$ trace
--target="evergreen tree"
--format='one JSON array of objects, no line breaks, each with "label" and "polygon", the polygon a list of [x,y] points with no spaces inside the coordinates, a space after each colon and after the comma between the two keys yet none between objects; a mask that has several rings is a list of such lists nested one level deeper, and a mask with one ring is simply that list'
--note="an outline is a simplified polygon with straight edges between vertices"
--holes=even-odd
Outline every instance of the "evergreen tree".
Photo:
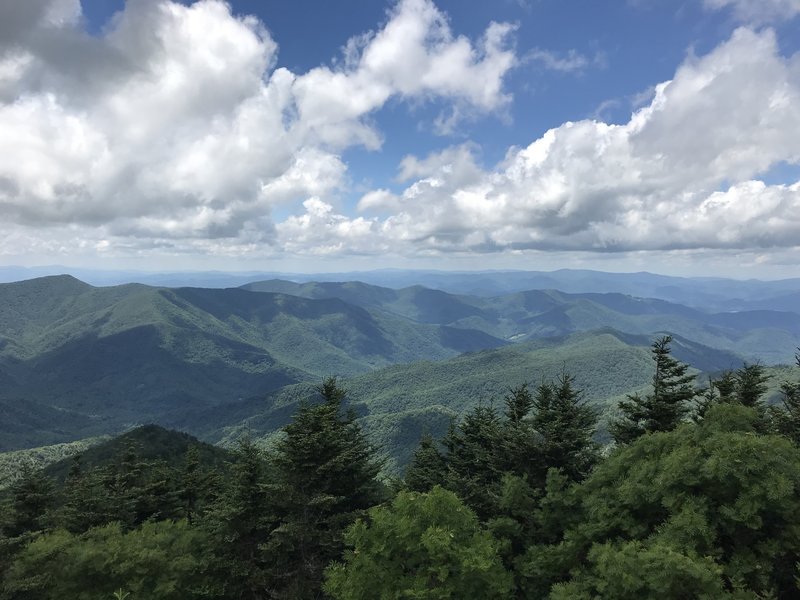
[{"label": "evergreen tree", "polygon": [[61,526],[73,533],[81,533],[93,527],[107,523],[110,519],[110,503],[107,490],[102,486],[96,469],[85,472],[83,468],[81,455],[75,455],[66,479],[63,490],[64,503],[60,514]]},{"label": "evergreen tree", "polygon": [[178,497],[180,501],[181,516],[191,525],[198,515],[201,503],[208,491],[208,475],[201,466],[199,449],[196,444],[191,444],[185,453],[179,481]]},{"label": "evergreen tree", "polygon": [[561,470],[571,481],[579,481],[586,477],[597,459],[598,453],[597,445],[592,441],[592,435],[596,426],[597,412],[583,401],[581,391],[574,388],[574,377],[564,371],[559,377],[557,383],[541,387],[533,403],[535,410],[531,423],[541,437],[540,452],[546,469],[555,468]]},{"label": "evergreen tree", "polygon": [[504,463],[508,462],[509,448],[500,419],[492,406],[478,405],[466,415],[458,425],[451,428],[443,440],[448,468],[445,487],[454,492],[484,521],[495,513]]},{"label": "evergreen tree", "polygon": [[759,416],[759,433],[769,433],[775,431],[775,425],[771,419],[772,414],[765,403],[764,396],[768,389],[767,383],[770,378],[764,366],[758,363],[751,364],[746,363],[735,372],[736,388],[736,401],[740,404],[754,409]]},{"label": "evergreen tree", "polygon": [[737,377],[736,373],[730,370],[725,370],[718,379],[712,381],[711,386],[717,390],[718,394],[718,401],[721,403],[729,403],[735,401],[737,394]]},{"label": "evergreen tree", "polygon": [[523,384],[516,388],[513,388],[510,392],[504,399],[505,407],[506,405],[505,415],[508,421],[512,423],[518,423],[527,417],[535,403],[527,384]]},{"label": "evergreen tree", "polygon": [[764,407],[763,402],[763,397],[768,388],[766,384],[769,380],[769,376],[766,372],[764,366],[758,363],[750,364],[745,363],[742,367],[735,372],[736,394],[736,400],[743,405],[763,411]]},{"label": "evergreen tree", "polygon": [[268,585],[267,570],[268,557],[264,555],[261,545],[266,541],[273,524],[266,484],[266,464],[261,452],[249,438],[245,437],[239,441],[230,470],[230,479],[203,524],[211,543],[212,551],[206,570],[213,574],[213,580],[217,582],[217,588],[212,596],[240,600],[257,600],[263,598]]},{"label": "evergreen tree", "polygon": [[8,510],[8,517],[4,526],[6,535],[13,538],[22,536],[26,534],[44,531],[48,528],[48,517],[55,504],[55,488],[53,482],[41,469],[36,469],[25,463],[22,468],[19,478],[11,485],[10,492],[11,501]]},{"label": "evergreen tree", "polygon": [[405,473],[404,480],[406,486],[409,490],[419,492],[427,492],[437,485],[442,485],[445,481],[447,469],[445,458],[439,450],[436,443],[430,434],[425,433],[422,438]]},{"label": "evergreen tree", "polygon": [[[778,432],[793,441],[796,445],[800,446],[800,382],[783,381],[780,388],[781,394],[781,405],[776,407],[771,407],[772,419],[776,426]],[[800,367],[800,347],[795,357],[796,366]]]},{"label": "evergreen tree", "polygon": [[303,405],[290,424],[285,427],[274,456],[275,482],[271,487],[274,495],[277,521],[265,548],[274,564],[271,570],[274,597],[296,600],[319,597],[324,567],[342,554],[344,530],[368,508],[383,500],[383,488],[376,478],[381,465],[374,457],[374,452],[351,411],[343,411],[346,392],[334,378],[328,378],[318,389],[322,403]]},{"label": "evergreen tree", "polygon": [[653,392],[643,397],[637,394],[629,395],[619,406],[622,417],[611,424],[610,432],[618,444],[628,444],[645,433],[675,430],[689,411],[689,402],[697,395],[693,385],[695,377],[688,373],[689,366],[672,357],[670,344],[673,338],[668,335],[660,338],[653,343],[651,352],[655,366],[655,372],[653,378]]}]

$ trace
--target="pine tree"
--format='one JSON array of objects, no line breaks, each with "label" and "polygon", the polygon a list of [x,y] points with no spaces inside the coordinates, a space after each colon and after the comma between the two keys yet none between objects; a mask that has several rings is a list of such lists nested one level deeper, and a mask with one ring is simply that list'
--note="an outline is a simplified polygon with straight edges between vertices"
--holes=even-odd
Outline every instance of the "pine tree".
[{"label": "pine tree", "polygon": [[[778,432],[793,441],[794,444],[800,445],[800,382],[783,381],[781,385],[781,406],[771,407],[772,418],[776,426]],[[800,368],[800,348],[798,348],[798,352],[795,356],[796,365]]]},{"label": "pine tree", "polygon": [[745,363],[742,367],[735,372],[736,392],[736,400],[742,405],[763,410],[763,397],[768,389],[766,383],[770,379],[765,370],[764,366],[758,363],[750,364]]},{"label": "pine tree", "polygon": [[183,464],[180,477],[178,495],[180,500],[182,517],[186,519],[189,524],[193,524],[198,511],[198,507],[204,492],[204,488],[205,478],[200,466],[200,458],[199,449],[196,444],[192,444],[188,448],[184,457]]},{"label": "pine tree", "polygon": [[73,462],[66,478],[63,491],[64,503],[61,512],[61,522],[66,529],[73,533],[82,533],[93,527],[106,524],[112,519],[111,510],[112,501],[107,490],[102,484],[99,469],[83,470],[81,455],[73,456]]},{"label": "pine tree", "polygon": [[526,478],[533,485],[537,487],[543,484],[547,469],[542,451],[541,434],[536,430],[535,417],[531,418],[530,412],[535,406],[549,404],[553,394],[553,387],[549,384],[542,383],[533,395],[526,384],[513,389],[505,399],[506,409],[505,413],[506,419],[501,428],[500,460],[498,461],[499,479],[502,479],[502,473],[511,473]]},{"label": "pine tree", "polygon": [[271,509],[266,483],[266,464],[261,452],[248,437],[239,440],[230,469],[230,479],[202,525],[209,537],[214,551],[206,569],[220,585],[214,596],[240,600],[257,600],[265,597],[264,590],[268,588],[267,565],[269,560],[260,547],[267,539],[273,524]]},{"label": "pine tree", "polygon": [[478,405],[466,415],[458,425],[451,428],[442,442],[447,452],[446,458],[448,469],[445,487],[456,493],[482,520],[486,520],[494,513],[504,466],[509,454],[502,425],[496,411],[492,406]]},{"label": "pine tree", "polygon": [[505,407],[506,405],[505,415],[509,422],[518,423],[527,417],[531,409],[534,405],[534,400],[527,384],[523,384],[518,387],[511,389],[509,393],[504,399]]},{"label": "pine tree", "polygon": [[693,385],[695,376],[688,373],[689,366],[672,357],[670,345],[672,337],[668,335],[660,338],[653,343],[651,352],[655,366],[652,393],[642,397],[638,394],[630,395],[618,405],[623,417],[611,424],[610,431],[617,444],[628,444],[645,433],[654,432],[671,431],[678,426],[689,411],[689,402],[697,395]]},{"label": "pine tree", "polygon": [[597,459],[598,449],[592,438],[597,419],[597,412],[582,400],[583,392],[574,388],[574,377],[564,371],[558,378],[557,383],[541,387],[534,401],[535,412],[531,422],[534,428],[541,436],[540,449],[545,468],[558,468],[572,481],[580,481],[586,477]]},{"label": "pine tree", "polygon": [[737,393],[737,376],[735,372],[729,370],[725,370],[718,379],[713,380],[711,385],[718,391],[720,403],[729,403],[735,401]]},{"label": "pine tree", "polygon": [[47,529],[47,518],[55,503],[55,489],[52,480],[40,469],[36,469],[27,464],[22,467],[20,476],[12,485],[10,489],[11,498],[8,519],[4,526],[6,535],[10,537],[17,537]]},{"label": "pine tree", "polygon": [[274,493],[277,521],[265,548],[273,561],[272,577],[274,597],[300,600],[318,597],[324,569],[330,561],[342,555],[344,530],[367,509],[383,501],[383,488],[376,478],[381,465],[374,457],[374,452],[351,411],[343,411],[346,392],[334,378],[328,378],[318,389],[322,403],[302,405],[291,423],[283,429],[284,436],[278,443],[273,459],[276,481],[271,487]]},{"label": "pine tree", "polygon": [[419,446],[416,450],[406,470],[404,479],[406,487],[411,491],[420,492],[427,492],[437,485],[442,485],[446,479],[447,465],[444,457],[437,447],[436,441],[427,432],[422,438]]}]

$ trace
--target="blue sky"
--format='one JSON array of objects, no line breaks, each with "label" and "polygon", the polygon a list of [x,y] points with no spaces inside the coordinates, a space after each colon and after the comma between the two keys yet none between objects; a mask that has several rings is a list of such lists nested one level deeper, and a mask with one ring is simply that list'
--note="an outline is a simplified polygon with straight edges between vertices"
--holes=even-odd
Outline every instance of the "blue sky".
[{"label": "blue sky", "polygon": [[769,277],[800,276],[800,135],[800,41],[800,0],[639,0],[599,1],[505,0],[493,3],[417,0],[381,3],[374,0],[240,2],[145,0],[36,0],[0,6],[0,129],[0,264],[60,264],[102,268],[342,271],[392,266],[454,269],[570,267],[683,274]]}]

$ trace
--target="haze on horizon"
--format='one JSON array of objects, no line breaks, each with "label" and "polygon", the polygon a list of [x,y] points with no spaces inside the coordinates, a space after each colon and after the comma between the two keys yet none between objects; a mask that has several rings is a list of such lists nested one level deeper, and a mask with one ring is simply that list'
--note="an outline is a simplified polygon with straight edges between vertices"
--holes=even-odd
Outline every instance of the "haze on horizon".
[{"label": "haze on horizon", "polygon": [[316,272],[369,270],[389,267],[450,270],[567,268],[764,279],[800,277],[800,49],[798,0],[690,0],[678,6],[663,0],[623,1],[596,6],[516,0],[477,6],[453,0],[354,1],[346,5],[309,2],[122,0],[0,0],[0,266],[65,265],[70,268]]}]

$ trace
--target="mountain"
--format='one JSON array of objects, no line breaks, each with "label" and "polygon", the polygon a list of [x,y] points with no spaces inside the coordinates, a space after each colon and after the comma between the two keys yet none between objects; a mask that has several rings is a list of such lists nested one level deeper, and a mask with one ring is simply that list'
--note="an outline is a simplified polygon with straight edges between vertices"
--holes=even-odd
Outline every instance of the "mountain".
[{"label": "mountain", "polygon": [[300,274],[285,275],[280,278],[301,282],[349,281],[356,280],[373,285],[397,289],[417,285],[461,295],[491,297],[525,291],[553,289],[568,293],[618,293],[640,297],[656,298],[713,312],[762,308],[800,312],[800,304],[787,305],[786,298],[800,293],[800,278],[777,280],[741,280],[707,277],[674,277],[645,272],[629,273],[613,273],[589,270],[564,269],[553,271],[491,271],[469,272],[439,271],[414,271],[386,269],[382,270],[352,273]]},{"label": "mountain", "polygon": [[800,313],[769,310],[753,310],[730,312],[710,312],[655,298],[645,298],[617,293],[569,293],[553,290],[529,290],[491,297],[457,295],[416,286],[398,289],[385,288],[358,282],[319,282],[299,283],[279,280],[249,283],[244,289],[266,292],[278,291],[309,298],[337,298],[370,309],[375,309],[422,322],[483,331],[492,336],[516,342],[542,337],[557,336],[609,327],[626,333],[639,334],[675,333],[704,345],[734,352],[742,359],[774,364],[790,361],[800,338]]},{"label": "mountain", "polygon": [[[128,448],[133,448],[142,460],[161,460],[172,466],[180,466],[190,445],[198,448],[198,458],[201,464],[220,467],[227,461],[232,459],[231,453],[225,449],[202,442],[187,433],[170,430],[152,424],[139,427],[85,449],[80,453],[82,466],[86,469],[118,463]],[[65,458],[45,467],[45,473],[59,481],[64,480],[73,462],[73,458]]]},{"label": "mountain", "polygon": [[[645,350],[655,335],[669,332],[686,344],[705,348],[690,362],[702,370],[738,367],[744,359],[772,364],[790,361],[800,336],[800,313],[763,310],[712,312],[664,300],[616,293],[569,293],[553,290],[529,290],[493,296],[469,296],[416,285],[397,289],[356,282],[294,282],[274,279],[226,289],[153,287],[139,284],[95,288],[70,276],[56,276],[0,285],[0,406],[5,417],[0,423],[0,450],[46,445],[117,432],[144,422],[159,423],[222,439],[221,427],[235,426],[256,414],[266,414],[272,422],[285,422],[292,414],[285,396],[333,374],[355,381],[357,377],[395,365],[414,363],[404,374],[418,391],[435,362],[494,348],[505,361],[545,346],[554,357],[560,344],[572,344],[575,334],[614,331],[613,335]],[[429,417],[432,423],[443,423],[452,408],[445,402],[412,406],[404,421],[412,424]],[[470,367],[487,380],[512,381],[502,360],[496,359],[496,373],[487,371],[481,362]],[[629,360],[623,368],[636,371],[642,365]],[[466,364],[445,362],[442,370]],[[592,389],[602,389],[602,383],[592,383]]]},{"label": "mountain", "polygon": [[108,271],[51,266],[47,267],[0,267],[0,283],[68,272],[95,285],[112,285],[135,282],[161,287],[187,287],[222,288],[240,286],[253,282],[278,279],[301,283],[358,281],[375,286],[398,289],[417,285],[460,295],[490,297],[532,290],[553,289],[568,293],[617,293],[639,297],[655,298],[690,306],[709,312],[753,310],[771,310],[800,312],[800,278],[777,280],[740,280],[710,277],[673,277],[646,272],[628,273],[614,273],[589,270],[564,269],[553,271],[496,270],[492,271],[447,271],[386,269],[367,271],[328,273],[227,272],[212,271],[200,272],[174,272]]},{"label": "mountain", "polygon": [[[392,366],[344,380],[351,407],[356,413],[372,439],[389,457],[391,469],[405,464],[423,432],[441,435],[454,417],[465,412],[480,402],[492,403],[502,410],[502,399],[511,387],[525,383],[535,387],[543,380],[554,379],[565,370],[576,376],[576,385],[584,391],[585,399],[596,407],[605,420],[624,394],[647,390],[652,377],[651,336],[630,336],[610,329],[555,338],[538,339],[501,348],[466,354],[442,361],[425,361]],[[208,441],[226,444],[244,434],[269,436],[289,421],[301,402],[314,400],[314,385],[298,384],[232,407],[232,411],[211,415],[194,414],[168,426],[188,429]],[[714,350],[677,336],[672,344],[675,357],[702,371],[718,371],[737,364],[737,357],[729,352]],[[236,415],[226,421],[224,414]]]},{"label": "mountain", "polygon": [[364,309],[335,298],[315,300],[281,294],[255,293],[240,289],[158,288],[133,284],[98,289],[69,276],[54,276],[0,286],[0,402],[12,405],[9,422],[0,427],[0,449],[65,441],[78,437],[111,432],[149,419],[157,422],[173,411],[196,410],[275,390],[299,381],[313,381],[331,373],[353,375],[398,362],[452,357],[466,351],[503,346],[506,342],[480,331],[414,322],[391,314]]}]

